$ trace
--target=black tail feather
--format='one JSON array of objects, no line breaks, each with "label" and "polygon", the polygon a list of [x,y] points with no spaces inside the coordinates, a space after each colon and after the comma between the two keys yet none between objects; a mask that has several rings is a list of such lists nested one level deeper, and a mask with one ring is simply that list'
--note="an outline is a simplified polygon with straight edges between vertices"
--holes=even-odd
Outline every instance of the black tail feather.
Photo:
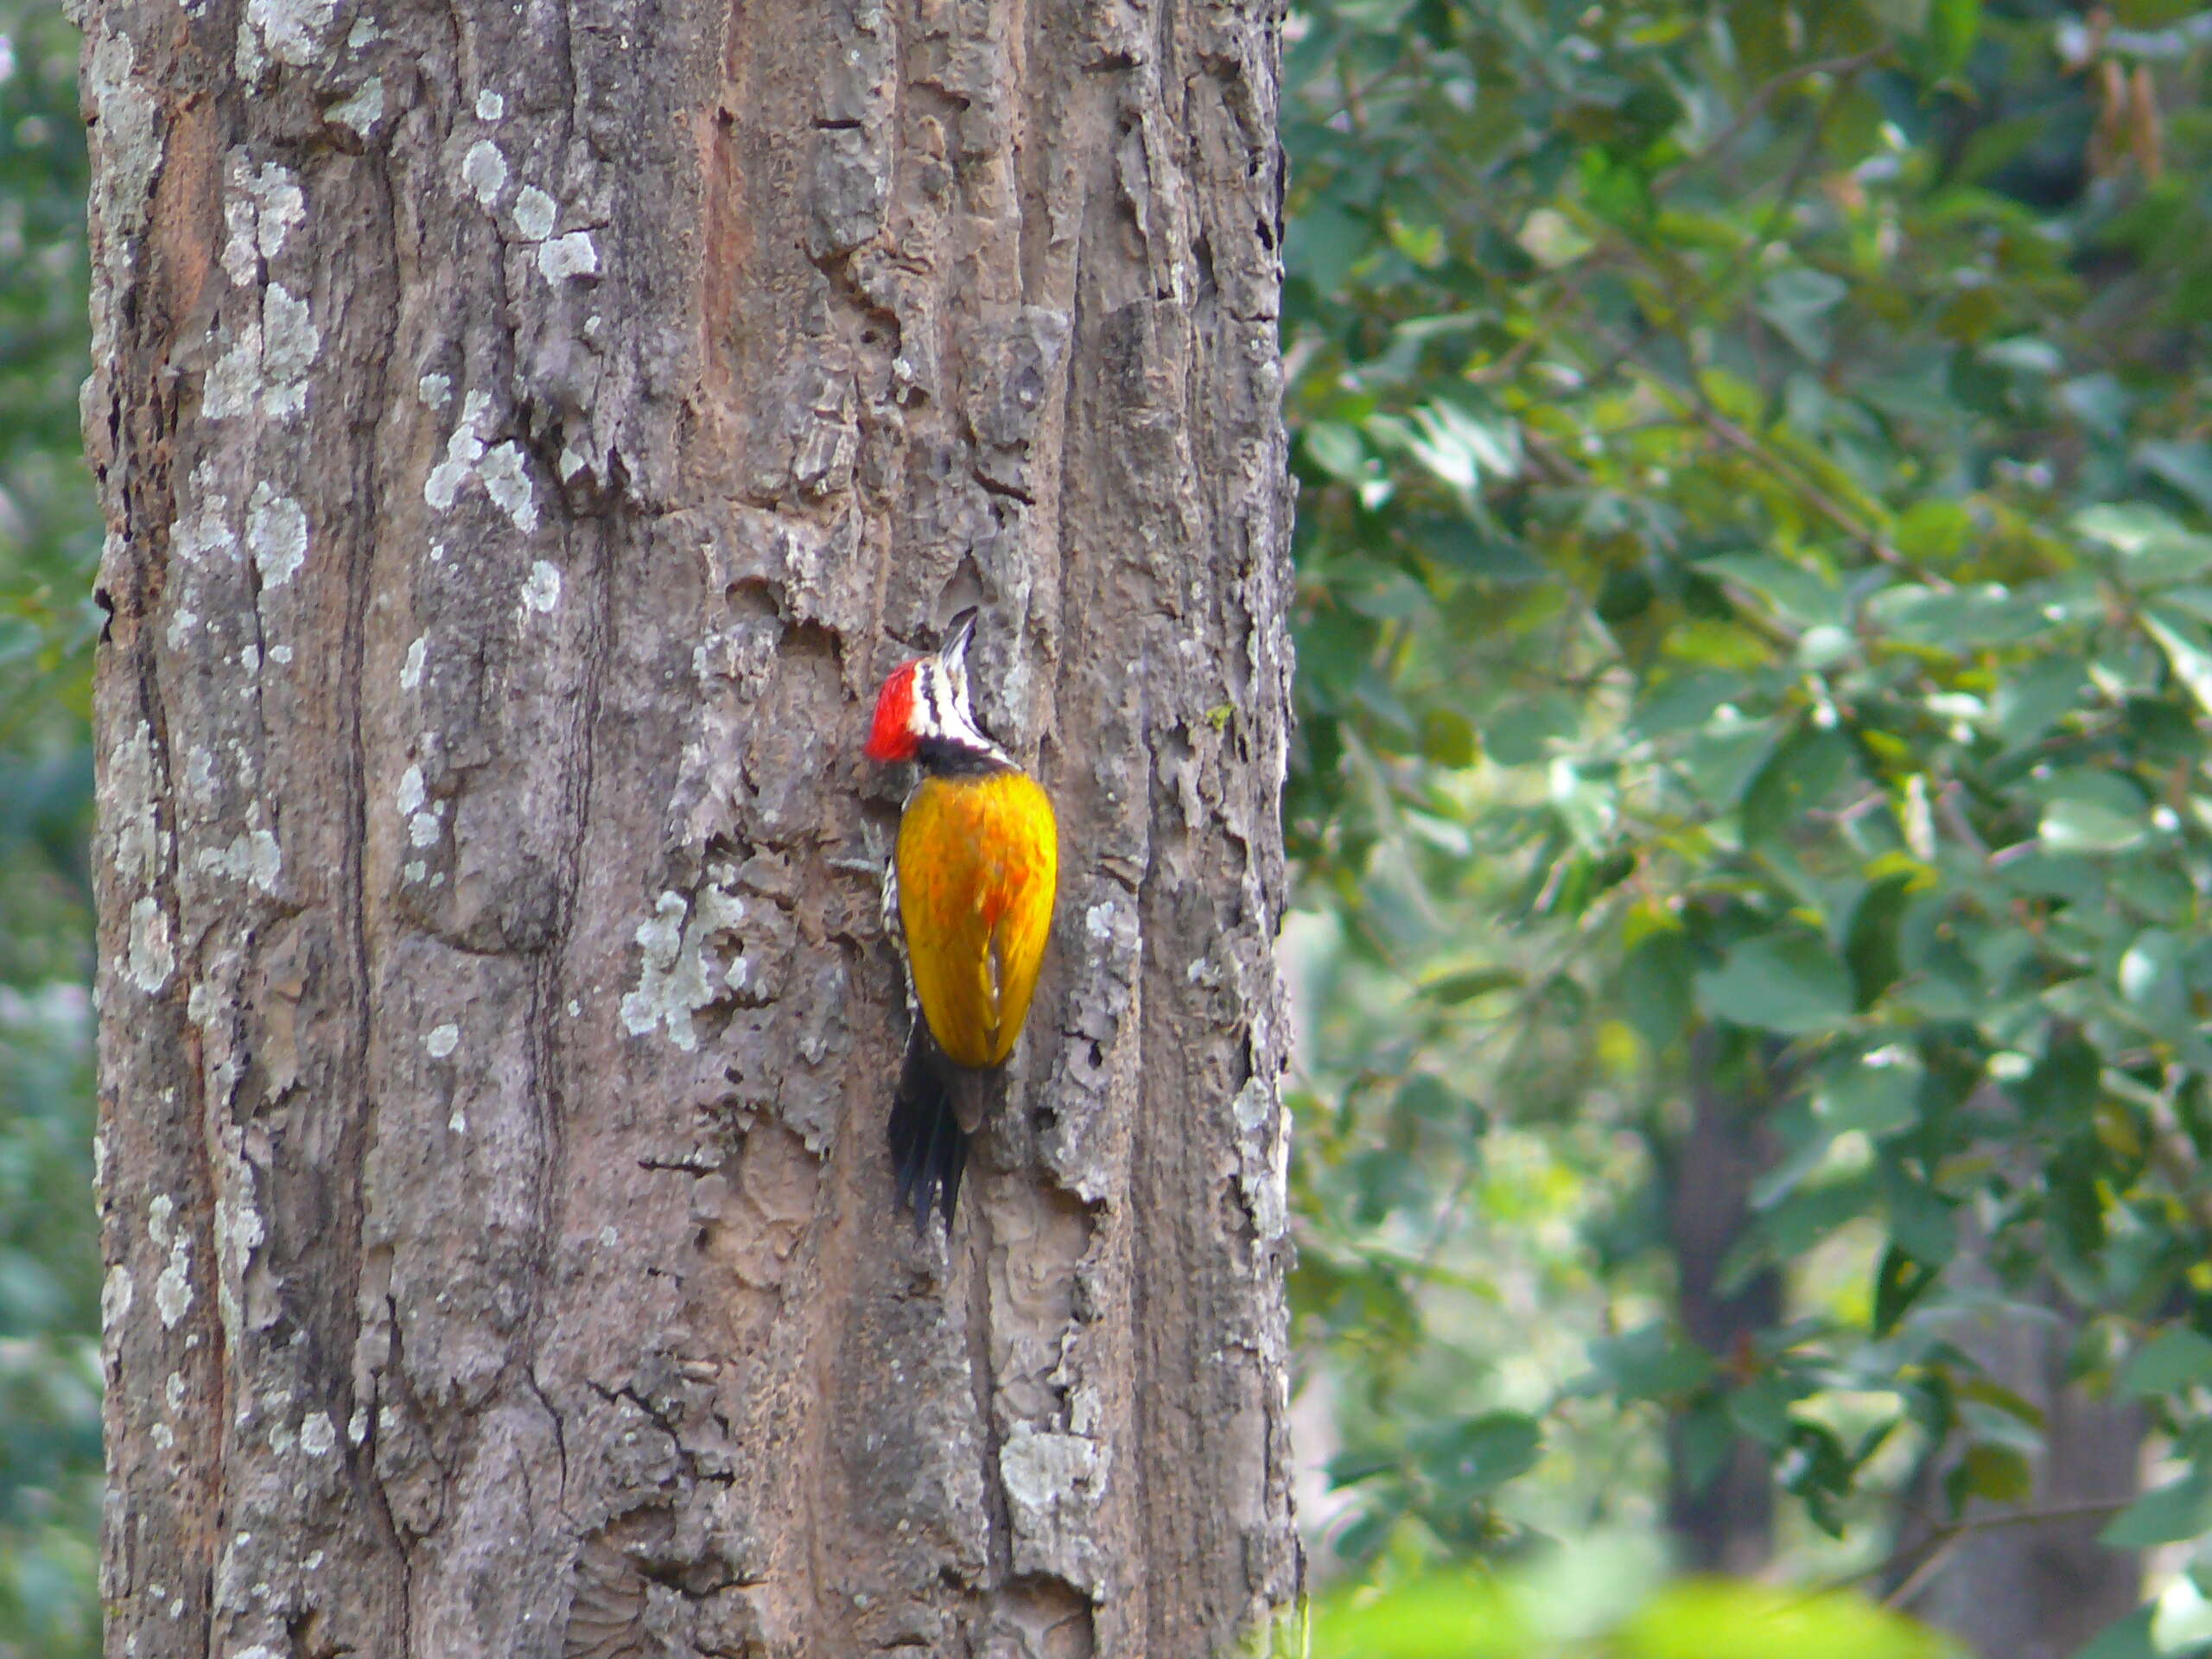
[{"label": "black tail feather", "polygon": [[969,1137],[959,1122],[957,1096],[960,1081],[951,1063],[938,1052],[918,1021],[908,1044],[889,1120],[889,1141],[900,1208],[912,1210],[917,1236],[926,1230],[932,1210],[941,1211],[948,1238],[951,1232],[959,1186],[968,1154]]}]

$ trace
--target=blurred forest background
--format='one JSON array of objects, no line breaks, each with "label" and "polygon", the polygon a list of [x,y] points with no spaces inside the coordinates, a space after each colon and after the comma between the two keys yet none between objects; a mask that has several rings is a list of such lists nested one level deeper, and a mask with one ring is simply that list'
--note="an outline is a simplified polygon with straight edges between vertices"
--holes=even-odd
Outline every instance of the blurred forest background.
[{"label": "blurred forest background", "polygon": [[[1288,812],[1301,889],[1286,951],[1299,992],[1300,1427],[1319,1656],[2146,1656],[2212,1649],[2212,11],[2151,0],[2091,10],[2022,0],[1737,0],[1596,5],[1528,0],[1304,0],[1288,25],[1283,131],[1294,165],[1283,332],[1300,498],[1300,726]],[[0,0],[0,1654],[71,1659],[97,1648],[98,1281],[91,1209],[86,702],[98,530],[79,453],[75,391],[86,369],[76,36],[48,3]]]}]

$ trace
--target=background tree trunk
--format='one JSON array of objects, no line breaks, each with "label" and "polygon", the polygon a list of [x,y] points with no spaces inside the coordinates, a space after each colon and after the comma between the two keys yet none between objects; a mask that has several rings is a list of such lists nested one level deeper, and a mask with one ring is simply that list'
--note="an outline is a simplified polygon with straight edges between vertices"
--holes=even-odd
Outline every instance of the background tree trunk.
[{"label": "background tree trunk", "polygon": [[[2150,1416],[2140,1401],[2117,1391],[2092,1396],[2071,1373],[2071,1353],[2083,1333],[2082,1314],[2054,1282],[2041,1287],[2046,1317],[2038,1319],[2016,1304],[1978,1318],[1962,1313],[1946,1321],[1947,1333],[1992,1380],[2041,1414],[2041,1446],[2030,1459],[2033,1490],[2019,1503],[1999,1503],[1969,1496],[1958,1519],[1965,1530],[1938,1529],[1952,1511],[1946,1484],[1961,1463],[1959,1447],[1923,1459],[1900,1506],[1892,1582],[1884,1587],[1914,1615],[1955,1636],[1985,1659],[2065,1659],[2139,1606],[2144,1590],[2141,1559],[2133,1551],[2108,1549],[2097,1541],[2113,1512],[2137,1496]],[[1986,1287],[1995,1305],[1998,1281],[1986,1264],[1988,1240],[1970,1218],[1962,1229],[1961,1257],[1948,1268],[1955,1281]],[[2054,1512],[2059,1517],[2024,1524],[2012,1520],[2022,1510]]]},{"label": "background tree trunk", "polygon": [[[1729,1054],[1720,1031],[1701,1022],[1689,1037],[1689,1123],[1678,1140],[1654,1141],[1666,1192],[1669,1241],[1675,1257],[1678,1310],[1685,1332],[1722,1369],[1742,1366],[1757,1338],[1782,1322],[1784,1287],[1778,1269],[1763,1266],[1730,1290],[1722,1288],[1728,1255],[1747,1234],[1752,1221],[1751,1193],[1758,1177],[1774,1161],[1769,1119],[1779,1088],[1780,1055],[1762,1050]],[[1753,1575],[1766,1567],[1773,1550],[1774,1479],[1771,1454],[1747,1435],[1735,1435],[1718,1464],[1700,1463],[1683,1419],[1668,1425],[1669,1478],[1665,1520],[1685,1566],[1700,1572]]]},{"label": "background tree trunk", "polygon": [[[1197,1656],[1226,1648],[1294,1593],[1285,1421],[1283,1017],[1270,948],[1281,896],[1287,516],[1275,331],[1280,180],[1274,5],[938,0],[337,7],[329,0],[104,0],[84,17],[94,155],[95,374],[84,408],[111,531],[99,581],[113,620],[97,677],[110,1654]],[[903,1018],[876,886],[899,790],[857,753],[873,685],[963,602],[982,603],[981,709],[1058,798],[1065,851],[1057,931],[1007,1120],[983,1137],[951,1249],[893,1213],[882,1128]]]}]

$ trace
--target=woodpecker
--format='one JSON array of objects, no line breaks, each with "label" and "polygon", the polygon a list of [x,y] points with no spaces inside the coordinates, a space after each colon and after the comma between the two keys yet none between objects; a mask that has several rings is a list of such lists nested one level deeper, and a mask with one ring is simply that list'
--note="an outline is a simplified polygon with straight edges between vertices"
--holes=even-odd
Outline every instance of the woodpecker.
[{"label": "woodpecker", "polygon": [[905,802],[883,888],[886,924],[905,957],[912,1022],[890,1115],[889,1138],[900,1207],[912,1207],[918,1233],[938,1210],[949,1236],[968,1148],[1027,1019],[1050,927],[1057,885],[1058,835],[1054,812],[1046,791],[976,725],[970,709],[965,661],[977,613],[970,608],[953,619],[937,653],[904,663],[882,684],[864,753],[879,764],[917,763],[920,776]]}]

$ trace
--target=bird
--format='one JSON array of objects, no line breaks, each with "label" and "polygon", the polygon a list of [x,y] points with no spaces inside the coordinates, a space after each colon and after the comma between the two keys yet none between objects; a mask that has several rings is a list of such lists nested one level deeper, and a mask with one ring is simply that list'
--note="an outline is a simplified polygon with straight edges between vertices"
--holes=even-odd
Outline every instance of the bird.
[{"label": "bird", "polygon": [[918,1236],[938,1212],[949,1238],[970,1140],[1002,1088],[1004,1071],[1028,1014],[1052,925],[1059,854],[1057,819],[1047,791],[977,725],[971,709],[966,658],[978,619],[973,607],[952,619],[936,653],[906,661],[882,683],[863,753],[879,765],[915,765],[919,774],[905,800],[882,889],[885,925],[905,961],[912,1022],[889,1115],[888,1136],[899,1209],[912,1209]]}]

